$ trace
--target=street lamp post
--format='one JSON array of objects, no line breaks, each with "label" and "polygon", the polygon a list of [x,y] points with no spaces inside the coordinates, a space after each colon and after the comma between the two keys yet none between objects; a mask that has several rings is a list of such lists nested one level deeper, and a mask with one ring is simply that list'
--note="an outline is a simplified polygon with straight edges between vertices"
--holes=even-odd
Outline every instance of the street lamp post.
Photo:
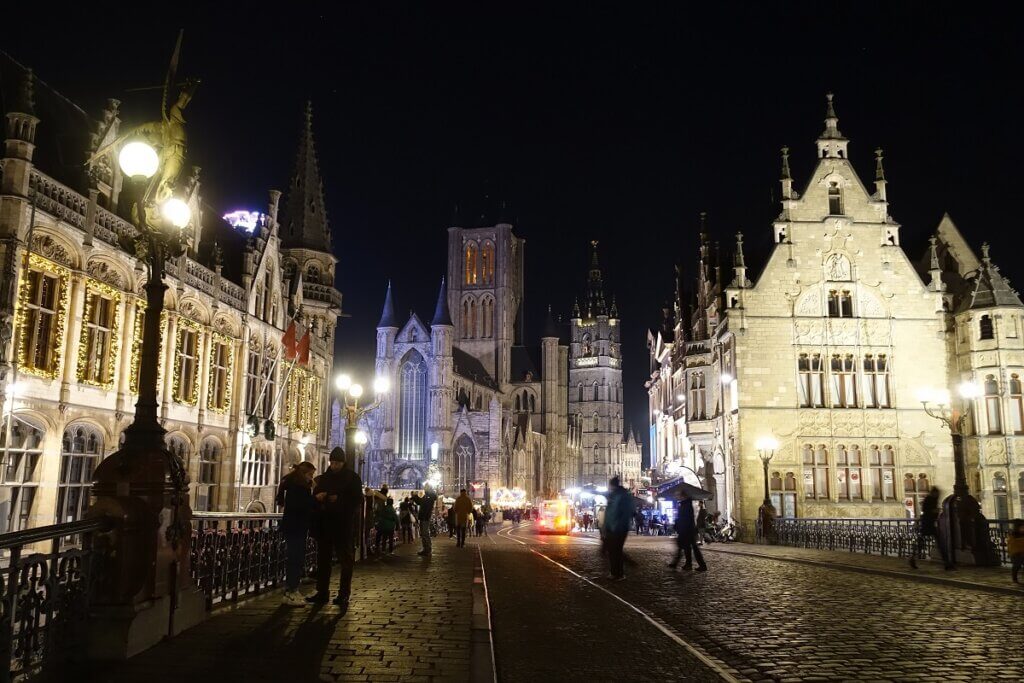
[{"label": "street lamp post", "polygon": [[[358,422],[366,413],[377,408],[390,389],[390,381],[385,377],[376,377],[373,383],[374,399],[373,403],[367,406],[360,406],[359,402],[364,393],[363,385],[354,382],[349,374],[341,373],[335,377],[335,385],[341,395],[342,405],[344,409],[346,418],[345,439],[345,450],[349,456],[346,460],[346,467],[353,469],[358,473],[361,479],[365,479],[363,451],[369,436],[358,428]],[[353,466],[353,462],[357,456],[359,460],[358,465]]]},{"label": "street lamp post", "polygon": [[774,523],[776,515],[776,511],[771,501],[769,487],[769,465],[778,446],[777,441],[771,437],[763,437],[757,441],[756,448],[763,466],[764,486],[764,498],[758,512],[758,518],[760,522],[761,539],[772,544],[775,540],[775,528]]},{"label": "street lamp post", "polygon": [[970,402],[981,395],[981,389],[974,382],[964,382],[959,385],[957,392],[963,402],[955,408],[949,390],[932,391],[926,389],[920,391],[918,397],[927,415],[940,420],[950,430],[953,448],[954,468],[954,480],[953,493],[944,500],[943,505],[946,517],[949,541],[950,562],[956,562],[958,550],[970,550],[976,565],[990,566],[999,564],[988,530],[988,524],[979,503],[970,493],[967,481],[964,446],[964,434],[970,407]]}]

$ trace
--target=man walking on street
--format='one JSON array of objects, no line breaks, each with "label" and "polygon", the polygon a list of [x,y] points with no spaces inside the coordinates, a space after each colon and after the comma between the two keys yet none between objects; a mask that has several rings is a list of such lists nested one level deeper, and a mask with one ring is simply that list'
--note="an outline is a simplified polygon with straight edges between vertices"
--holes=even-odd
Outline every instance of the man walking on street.
[{"label": "man walking on street", "polygon": [[473,503],[465,488],[462,488],[452,508],[455,514],[456,533],[457,547],[464,547],[470,516],[473,511]]},{"label": "man walking on street", "polygon": [[932,487],[929,493],[922,502],[922,509],[918,529],[917,543],[910,560],[910,567],[917,569],[917,558],[925,549],[928,537],[933,537],[943,560],[945,569],[950,570],[955,568],[949,559],[948,551],[943,538],[938,531],[939,496],[941,491],[936,487]]},{"label": "man walking on street", "polygon": [[424,556],[430,556],[432,553],[432,545],[430,529],[430,525],[437,496],[429,482],[424,483],[424,492],[422,496],[413,495],[412,500],[418,507],[418,518],[420,535],[423,549],[417,555]]},{"label": "man walking on street", "polygon": [[610,569],[610,579],[617,581],[624,579],[624,544],[629,532],[633,516],[634,507],[632,495],[620,485],[618,476],[610,478],[609,489],[606,496],[608,501],[604,517],[603,539],[609,559]]},{"label": "man walking on street", "polygon": [[313,496],[316,502],[318,551],[317,558],[317,592],[306,601],[316,604],[324,604],[328,600],[333,557],[337,555],[341,568],[339,591],[333,602],[342,608],[343,612],[347,611],[350,597],[355,547],[355,528],[359,506],[363,504],[362,483],[359,477],[353,470],[345,468],[346,453],[343,448],[337,447],[331,451],[329,469],[314,480]]},{"label": "man walking on street", "polygon": [[692,500],[684,489],[680,494],[679,511],[675,524],[677,535],[677,550],[674,560],[667,565],[674,570],[677,566],[681,555],[685,554],[686,562],[681,569],[692,570],[692,561],[694,556],[698,564],[696,571],[702,572],[708,570],[701,552],[696,542],[697,538],[697,530]]}]

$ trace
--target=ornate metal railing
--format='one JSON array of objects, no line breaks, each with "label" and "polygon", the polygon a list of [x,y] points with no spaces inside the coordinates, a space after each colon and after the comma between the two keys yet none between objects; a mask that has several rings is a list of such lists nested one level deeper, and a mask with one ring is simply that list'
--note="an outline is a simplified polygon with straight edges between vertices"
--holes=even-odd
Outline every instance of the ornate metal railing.
[{"label": "ornate metal railing", "polygon": [[[83,640],[73,636],[86,622],[92,582],[99,570],[102,559],[93,550],[93,536],[107,527],[103,520],[87,520],[32,529],[0,535],[0,657],[6,657],[10,664],[9,671],[0,667],[0,680],[27,678],[40,672],[44,663],[71,656],[77,643]],[[41,551],[31,550],[33,546],[47,548]],[[73,545],[66,541],[70,538],[77,540]]]},{"label": "ornate metal railing", "polygon": [[[193,579],[205,595],[208,609],[223,601],[232,601],[281,585],[284,581],[286,552],[284,537],[279,527],[282,514],[252,514],[198,513],[194,514],[191,550],[191,569]],[[307,573],[313,573],[316,565],[316,541],[310,536],[307,541],[305,566]]]},{"label": "ornate metal railing", "polygon": [[[916,552],[918,540],[918,520],[902,518],[848,518],[842,519],[820,518],[777,518],[774,523],[778,543],[787,546],[854,552],[908,558]],[[1009,529],[1009,520],[989,520],[989,534],[1002,564],[1006,565],[1010,562],[1006,544],[1006,535]],[[919,557],[924,558],[930,555],[935,543],[935,538],[928,536]]]}]

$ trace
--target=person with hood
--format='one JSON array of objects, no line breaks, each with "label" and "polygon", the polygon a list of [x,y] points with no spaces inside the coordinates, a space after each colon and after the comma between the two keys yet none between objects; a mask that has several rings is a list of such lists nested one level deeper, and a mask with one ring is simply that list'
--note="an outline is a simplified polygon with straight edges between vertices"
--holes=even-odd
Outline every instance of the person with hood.
[{"label": "person with hood", "polygon": [[457,547],[464,547],[470,516],[473,512],[473,500],[467,495],[467,490],[463,487],[452,508],[455,518]]},{"label": "person with hood", "polygon": [[419,524],[419,529],[422,546],[422,550],[417,553],[421,556],[430,556],[432,553],[432,543],[430,530],[430,526],[437,497],[432,485],[427,481],[424,485],[424,492],[422,496],[417,495],[413,495],[411,499],[418,509],[417,517]]},{"label": "person with hood", "polygon": [[399,521],[398,515],[394,507],[394,502],[392,498],[387,498],[383,507],[377,511],[375,520],[376,526],[376,545],[379,556],[384,554],[384,542],[388,541],[388,554],[394,554],[394,533],[398,525]]},{"label": "person with hood", "polygon": [[352,575],[354,563],[356,528],[358,511],[363,503],[363,487],[359,476],[352,470],[345,467],[346,453],[342,447],[336,447],[331,451],[329,469],[314,480],[313,495],[316,501],[318,554],[317,592],[305,600],[314,604],[325,604],[328,600],[333,557],[337,556],[341,567],[339,591],[333,602],[346,612],[350,599]]},{"label": "person with hood", "polygon": [[283,603],[295,607],[305,606],[305,597],[297,590],[304,570],[307,539],[314,511],[315,501],[312,492],[313,475],[316,469],[312,463],[304,461],[293,465],[290,472],[281,481],[277,494],[277,503],[283,510],[280,527],[286,543],[286,576]]},{"label": "person with hood", "polygon": [[677,536],[677,549],[674,559],[667,565],[674,570],[677,566],[681,555],[685,554],[686,563],[681,568],[687,570],[693,569],[692,561],[695,557],[698,564],[696,571],[701,572],[707,571],[707,567],[701,552],[697,544],[697,529],[692,499],[684,488],[679,495],[679,510],[675,525]]},{"label": "person with hood", "polygon": [[634,505],[632,494],[620,485],[620,478],[616,476],[609,480],[609,489],[606,495],[607,505],[604,515],[602,534],[606,551],[609,559],[610,571],[610,579],[617,581],[624,579],[624,544],[629,533],[633,519]]}]

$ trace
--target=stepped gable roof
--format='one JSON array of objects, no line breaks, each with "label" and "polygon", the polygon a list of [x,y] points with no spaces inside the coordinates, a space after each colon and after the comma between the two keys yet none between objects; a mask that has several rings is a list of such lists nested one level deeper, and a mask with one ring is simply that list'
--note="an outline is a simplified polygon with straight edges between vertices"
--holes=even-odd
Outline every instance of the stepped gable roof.
[{"label": "stepped gable roof", "polygon": [[993,264],[989,255],[989,246],[986,242],[982,247],[982,256],[981,265],[971,281],[967,292],[957,307],[957,312],[998,307],[1017,307],[1024,308],[1024,304],[1017,293],[1000,273],[998,267]]},{"label": "stepped gable roof", "polygon": [[452,351],[453,361],[455,374],[465,379],[487,387],[493,390],[497,390],[498,388],[496,383],[478,359],[466,352],[454,346]]}]

